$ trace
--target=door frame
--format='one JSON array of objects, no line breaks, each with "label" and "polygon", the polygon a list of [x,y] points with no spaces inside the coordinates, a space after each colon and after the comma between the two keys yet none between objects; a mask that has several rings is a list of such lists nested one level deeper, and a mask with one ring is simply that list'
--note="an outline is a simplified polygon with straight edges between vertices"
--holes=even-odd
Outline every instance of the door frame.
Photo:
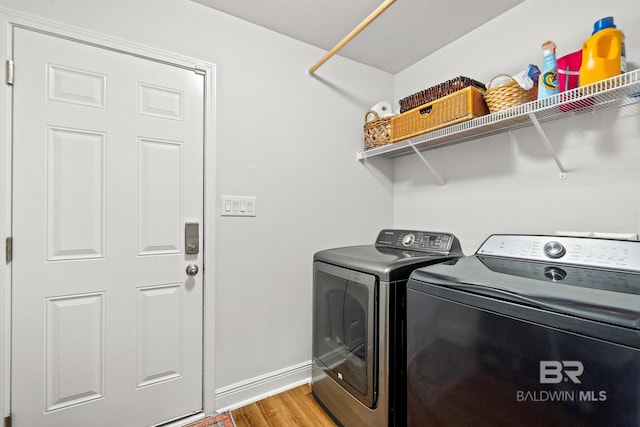
[{"label": "door frame", "polygon": [[6,82],[6,62],[13,57],[13,28],[20,27],[147,59],[196,71],[204,76],[204,173],[203,264],[203,409],[204,415],[211,415],[216,411],[215,394],[215,312],[215,226],[216,194],[215,169],[216,65],[208,62],[89,31],[0,7],[0,60],[2,67],[2,80],[0,84],[0,123],[3,127],[0,133],[0,237],[2,241],[0,251],[0,417],[9,416],[11,409],[11,285],[11,263],[6,263],[6,252],[5,239],[12,234],[12,89]]}]

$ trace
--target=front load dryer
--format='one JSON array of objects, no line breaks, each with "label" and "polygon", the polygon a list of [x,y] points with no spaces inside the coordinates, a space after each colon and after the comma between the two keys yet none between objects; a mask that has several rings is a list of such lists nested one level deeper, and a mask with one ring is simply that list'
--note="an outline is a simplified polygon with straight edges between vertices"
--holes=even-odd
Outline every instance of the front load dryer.
[{"label": "front load dryer", "polygon": [[412,271],[420,267],[451,260],[463,256],[458,238],[448,233],[401,230],[381,230],[374,245],[353,246],[319,251],[314,257],[313,296],[313,345],[312,394],[338,424],[348,427],[370,427],[403,426],[405,422],[406,382],[404,361],[406,356],[406,314],[405,309],[406,283]]}]

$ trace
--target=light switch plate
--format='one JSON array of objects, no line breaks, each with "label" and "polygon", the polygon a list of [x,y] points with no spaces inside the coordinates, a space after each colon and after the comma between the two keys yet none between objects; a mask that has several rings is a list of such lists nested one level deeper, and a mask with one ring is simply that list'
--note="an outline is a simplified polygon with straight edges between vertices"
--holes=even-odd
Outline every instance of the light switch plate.
[{"label": "light switch plate", "polygon": [[243,196],[223,195],[221,198],[221,216],[231,216],[256,217],[256,196]]}]

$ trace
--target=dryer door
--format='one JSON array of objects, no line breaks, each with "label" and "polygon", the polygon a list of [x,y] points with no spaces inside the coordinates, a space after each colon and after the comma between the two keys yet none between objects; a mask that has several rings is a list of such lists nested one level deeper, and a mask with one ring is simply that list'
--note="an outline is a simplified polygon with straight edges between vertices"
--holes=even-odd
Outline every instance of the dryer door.
[{"label": "dryer door", "polygon": [[375,374],[377,365],[376,344],[376,336],[378,321],[377,311],[378,289],[377,278],[374,276],[316,261],[314,269],[314,334],[313,351],[314,363],[323,369],[325,373],[361,402],[371,408],[375,407],[377,392],[377,382]]}]

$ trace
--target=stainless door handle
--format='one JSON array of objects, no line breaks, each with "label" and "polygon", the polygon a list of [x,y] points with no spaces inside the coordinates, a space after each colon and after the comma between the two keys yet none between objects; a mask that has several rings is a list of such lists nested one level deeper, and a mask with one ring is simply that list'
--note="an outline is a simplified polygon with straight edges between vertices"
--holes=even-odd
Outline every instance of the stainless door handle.
[{"label": "stainless door handle", "polygon": [[196,276],[199,270],[197,265],[195,264],[189,264],[186,269],[186,273],[191,276]]}]

